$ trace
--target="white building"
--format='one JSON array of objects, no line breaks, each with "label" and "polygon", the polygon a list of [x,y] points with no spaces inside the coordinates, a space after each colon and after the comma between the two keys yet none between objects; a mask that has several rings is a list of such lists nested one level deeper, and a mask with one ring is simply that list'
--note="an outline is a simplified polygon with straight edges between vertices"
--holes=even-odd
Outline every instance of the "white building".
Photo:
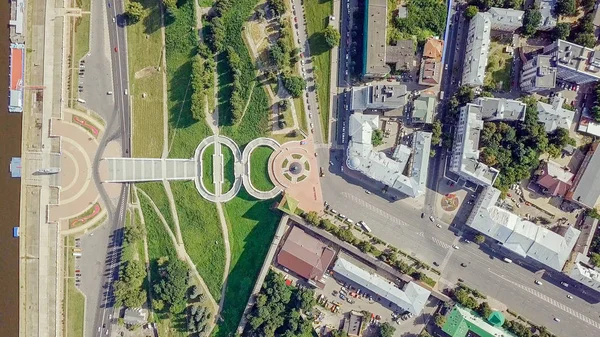
[{"label": "white building", "polygon": [[479,185],[488,186],[492,186],[499,172],[499,170],[479,162],[479,143],[480,133],[483,128],[482,111],[482,106],[470,103],[460,109],[460,116],[457,124],[450,166],[450,171],[455,173],[467,180]]},{"label": "white building", "polygon": [[[373,131],[379,128],[379,115],[367,115],[360,113],[354,113],[350,116],[349,127],[349,141],[347,151],[347,167],[352,170],[358,171],[370,178],[380,182],[394,189],[411,197],[418,197],[425,193],[431,141],[431,133],[419,131],[413,134],[412,149],[402,144],[397,146],[391,158],[387,157],[385,153],[374,151],[372,143],[372,137]],[[404,175],[405,170],[409,175]]]},{"label": "white building", "polygon": [[589,258],[581,254],[577,254],[576,262],[569,274],[569,277],[588,287],[593,289],[600,292],[600,271],[598,268],[594,268],[589,262]]},{"label": "white building", "polygon": [[552,44],[544,48],[543,54],[554,57],[552,59],[555,63],[557,70],[557,77],[565,81],[579,84],[590,83],[600,80],[600,52],[569,42],[562,40],[557,40]]},{"label": "white building", "polygon": [[553,29],[557,25],[558,17],[554,13],[554,9],[556,5],[557,0],[535,0],[535,5],[539,9],[541,16],[541,20],[537,30],[548,31]]},{"label": "white building", "polygon": [[550,98],[550,104],[539,102],[537,103],[538,117],[539,122],[544,124],[545,130],[547,132],[551,132],[560,127],[569,130],[571,126],[576,112],[562,108],[565,100],[559,92],[556,96]]},{"label": "white building", "polygon": [[524,258],[528,258],[558,271],[562,270],[572,251],[581,232],[570,226],[562,229],[562,235],[521,218],[505,209],[496,205],[500,195],[500,191],[488,185],[479,196],[467,221],[468,226],[501,243],[503,247]]},{"label": "white building", "polygon": [[540,91],[553,89],[556,85],[557,71],[553,61],[552,62],[553,57],[548,55],[536,55],[535,57],[525,63],[522,68],[520,83],[521,89],[526,92],[532,93]]},{"label": "white building", "polygon": [[483,13],[478,13],[469,21],[469,29],[467,35],[467,43],[464,60],[462,79],[462,84],[470,86],[483,86],[488,59],[491,40],[490,41],[491,22],[490,15]]},{"label": "white building", "polygon": [[524,121],[527,106],[522,102],[510,99],[486,97],[479,97],[474,103],[481,106],[481,118],[485,121],[497,121],[501,120],[506,121]]},{"label": "white building", "polygon": [[523,24],[524,11],[517,10],[511,9],[499,8],[491,7],[487,13],[489,14],[491,22],[491,29],[496,30],[509,32],[513,32],[517,29],[521,27]]}]

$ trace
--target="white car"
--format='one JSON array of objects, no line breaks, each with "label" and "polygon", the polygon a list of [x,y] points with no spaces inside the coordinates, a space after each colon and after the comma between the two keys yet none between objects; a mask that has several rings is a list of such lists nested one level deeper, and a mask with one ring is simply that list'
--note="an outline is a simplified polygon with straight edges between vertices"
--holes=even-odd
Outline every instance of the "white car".
[{"label": "white car", "polygon": [[442,228],[443,227],[439,224],[436,224],[437,229],[438,228]]},{"label": "white car", "polygon": [[570,295],[566,295],[567,298],[572,299],[574,298]]},{"label": "white car", "polygon": [[435,222],[433,221],[435,220],[433,216],[430,216],[429,219],[431,222]]},{"label": "white car", "polygon": [[454,245],[451,247],[457,250],[459,249],[459,246],[455,245]]},{"label": "white car", "polygon": [[554,321],[559,322],[560,322],[560,319],[555,317],[554,320]]},{"label": "white car", "polygon": [[537,280],[536,280],[533,282],[537,285],[542,285],[542,282],[541,282]]}]

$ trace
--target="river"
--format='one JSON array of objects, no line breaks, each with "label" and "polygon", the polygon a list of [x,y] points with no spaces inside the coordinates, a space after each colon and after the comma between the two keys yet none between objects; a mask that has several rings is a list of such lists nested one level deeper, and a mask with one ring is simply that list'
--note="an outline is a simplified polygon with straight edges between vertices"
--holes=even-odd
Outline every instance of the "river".
[{"label": "river", "polygon": [[0,39],[0,74],[2,91],[0,95],[0,190],[4,196],[0,200],[0,215],[2,219],[0,223],[0,288],[2,292],[0,303],[0,336],[17,337],[19,332],[19,240],[12,237],[13,227],[19,225],[20,207],[20,179],[10,177],[9,166],[12,157],[20,157],[22,128],[21,113],[8,113],[9,53],[9,31],[8,27],[10,12],[10,1],[2,0],[0,4],[0,29],[5,33],[0,33],[4,38]]}]

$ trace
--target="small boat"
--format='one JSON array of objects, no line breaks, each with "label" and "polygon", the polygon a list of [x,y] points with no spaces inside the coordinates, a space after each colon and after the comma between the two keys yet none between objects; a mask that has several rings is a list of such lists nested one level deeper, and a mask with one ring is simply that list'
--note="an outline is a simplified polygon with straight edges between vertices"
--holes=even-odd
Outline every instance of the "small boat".
[{"label": "small boat", "polygon": [[14,227],[13,230],[13,236],[14,238],[18,238],[20,234],[19,233],[19,227]]}]

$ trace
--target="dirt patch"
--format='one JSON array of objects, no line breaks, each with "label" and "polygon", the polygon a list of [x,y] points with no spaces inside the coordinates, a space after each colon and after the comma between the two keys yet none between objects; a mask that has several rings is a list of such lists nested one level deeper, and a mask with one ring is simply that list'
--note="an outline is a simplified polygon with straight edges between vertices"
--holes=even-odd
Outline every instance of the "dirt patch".
[{"label": "dirt patch", "polygon": [[159,72],[158,68],[157,68],[153,66],[148,66],[150,67],[146,67],[136,72],[134,76],[136,78],[134,79],[139,79],[151,76],[152,75]]}]

